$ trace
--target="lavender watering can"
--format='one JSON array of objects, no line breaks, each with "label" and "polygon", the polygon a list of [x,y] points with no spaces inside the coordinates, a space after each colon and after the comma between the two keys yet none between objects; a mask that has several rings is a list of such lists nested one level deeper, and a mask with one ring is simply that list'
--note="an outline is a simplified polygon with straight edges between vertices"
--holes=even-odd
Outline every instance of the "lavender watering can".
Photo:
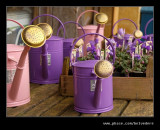
[{"label": "lavender watering can", "polygon": [[[96,33],[96,31],[98,26],[96,25],[86,25],[84,26],[83,27],[83,28],[86,34],[89,33]],[[87,49],[87,44],[90,40],[94,40],[94,36],[90,35],[89,35],[85,37],[85,40],[83,48],[83,55],[86,56],[87,52],[86,47]],[[81,18],[82,15],[88,12],[93,12],[97,14],[98,13],[100,13],[98,11],[94,10],[87,10],[83,12],[78,16],[78,17],[76,21],[78,23],[80,18]],[[78,36],[79,36],[83,35],[83,31],[80,27],[79,28],[77,24]],[[102,25],[99,30],[99,34],[104,35],[104,30],[105,26],[102,27]],[[100,37],[99,37],[98,38],[100,42],[101,44],[101,41],[104,39]],[[101,45],[100,46],[101,48]]]},{"label": "lavender watering can", "polygon": [[[78,61],[73,63],[71,59],[71,53],[70,55],[70,60],[72,67],[74,82],[74,109],[79,112],[84,113],[100,113],[109,111],[113,109],[113,86],[112,73],[107,77],[109,78],[99,78],[95,72],[95,65],[101,61],[103,60],[92,60]],[[81,36],[73,43],[72,50],[77,41],[85,36],[92,35],[98,35],[108,41],[108,44],[112,47],[113,53],[113,63],[108,62],[111,64],[112,68],[115,61],[115,54],[114,49],[109,39],[108,39],[104,36],[98,33],[88,33],[86,34]],[[108,60],[104,60],[102,61],[106,61]]]},{"label": "lavender watering can", "polygon": [[[134,40],[134,36],[131,34],[125,34],[125,31],[123,29],[118,31],[120,32],[116,34],[118,35],[114,35],[113,32],[114,29],[117,23],[124,20],[128,20],[133,23],[136,29],[135,31],[139,29],[138,28],[135,22],[130,19],[126,18],[122,18],[124,19],[120,19],[115,23],[114,24],[112,30],[112,35],[114,39],[117,43],[117,48],[119,45],[128,44],[128,42],[132,42]],[[121,33],[122,33],[123,31],[123,34],[118,34]],[[119,35],[122,37],[117,36]]]},{"label": "lavender watering can", "polygon": [[145,35],[141,38],[144,39],[147,41],[152,41],[152,45],[153,43],[153,38],[154,38],[153,34],[147,34],[147,28],[149,24],[150,23],[154,20],[153,19],[152,17],[146,24],[145,27],[145,31],[144,29]]},{"label": "lavender watering can", "polygon": [[[65,57],[69,57],[71,52],[71,49],[73,45],[73,41],[77,38],[70,38],[66,39],[63,39],[63,60]],[[78,24],[82,30],[84,35],[85,33],[85,32],[83,28],[80,24],[73,21],[68,21],[62,24],[64,25],[70,23]],[[57,32],[57,37],[59,34],[59,32],[62,26],[60,26]],[[79,54],[78,50],[76,56],[80,55]],[[85,38],[84,39],[85,41]]]},{"label": "lavender watering can", "polygon": [[65,37],[65,29],[63,24],[56,16],[48,14],[43,14],[34,18],[30,23],[31,24],[36,19],[43,16],[49,16],[58,20],[60,23],[63,29],[64,33],[64,38],[62,38],[58,36],[52,36],[47,40],[46,41],[45,45],[39,48],[31,48],[29,55],[30,65],[30,80],[32,83],[45,84],[59,83],[59,78],[62,72],[63,62],[63,40]]}]

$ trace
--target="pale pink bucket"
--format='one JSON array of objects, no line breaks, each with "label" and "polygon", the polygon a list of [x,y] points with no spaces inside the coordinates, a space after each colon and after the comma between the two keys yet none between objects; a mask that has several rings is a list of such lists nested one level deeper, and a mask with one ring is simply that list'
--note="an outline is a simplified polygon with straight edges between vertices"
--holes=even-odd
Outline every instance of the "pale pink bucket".
[{"label": "pale pink bucket", "polygon": [[[90,33],[96,33],[97,27],[99,26],[95,25],[87,25],[83,26],[83,28],[85,32],[85,34]],[[91,36],[93,35],[89,35],[85,37],[85,39],[83,49],[83,55],[86,56],[87,52],[87,47],[86,46],[88,42],[89,44],[89,41],[94,40],[95,36],[96,35]],[[76,21],[78,24],[78,22],[80,18],[84,13],[91,12],[100,13],[95,10],[87,10],[83,12],[79,15],[79,16]],[[77,24],[78,36],[79,37],[83,35],[84,35],[83,31],[80,26],[79,28]],[[101,27],[100,26],[99,34],[104,35],[104,30],[105,26]],[[101,43],[101,42],[103,39],[103,38],[99,36],[96,38],[98,38],[100,43]],[[101,48],[101,44],[100,44],[100,48]]]},{"label": "pale pink bucket", "polygon": [[[29,64],[28,53],[26,58],[24,67],[20,69],[23,69],[23,72],[19,87],[15,86],[14,87],[16,88],[13,88],[12,84],[15,74],[19,60],[23,50],[24,50],[24,46],[20,46],[12,44],[7,44],[7,107],[13,107],[22,105],[28,103],[30,100],[30,90],[29,73]],[[17,22],[13,20],[8,20],[11,21],[12,21],[18,24],[22,27],[23,27],[22,25]],[[13,92],[16,91],[18,92]]]}]

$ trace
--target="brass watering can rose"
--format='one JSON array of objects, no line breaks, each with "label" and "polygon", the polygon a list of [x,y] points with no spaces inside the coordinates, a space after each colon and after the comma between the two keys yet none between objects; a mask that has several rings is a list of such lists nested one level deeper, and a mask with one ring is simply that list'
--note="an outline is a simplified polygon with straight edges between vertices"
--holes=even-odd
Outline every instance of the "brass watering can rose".
[{"label": "brass watering can rose", "polygon": [[30,47],[37,48],[43,46],[46,40],[46,36],[44,31],[39,27],[35,25],[30,25],[26,27],[25,27],[22,32],[21,35],[23,41],[26,45]]},{"label": "brass watering can rose", "polygon": [[101,60],[97,62],[94,67],[94,71],[97,76],[97,77],[102,78],[106,78],[110,76],[111,74],[112,76],[113,70],[113,66],[109,61],[105,60]]},{"label": "brass watering can rose", "polygon": [[134,33],[135,38],[141,38],[143,35],[142,31],[138,30],[137,29]]},{"label": "brass watering can rose", "polygon": [[38,26],[44,31],[46,36],[46,40],[50,38],[51,37],[53,33],[53,29],[52,28],[49,24],[45,23],[40,23],[36,25]]},{"label": "brass watering can rose", "polygon": [[[79,48],[80,46],[84,44],[84,43],[83,39],[80,39],[76,42],[75,47],[75,48]],[[77,39],[76,37],[73,42],[74,43]]]},{"label": "brass watering can rose", "polygon": [[98,24],[104,24],[108,22],[108,16],[104,13],[98,13],[95,15],[95,19]]}]

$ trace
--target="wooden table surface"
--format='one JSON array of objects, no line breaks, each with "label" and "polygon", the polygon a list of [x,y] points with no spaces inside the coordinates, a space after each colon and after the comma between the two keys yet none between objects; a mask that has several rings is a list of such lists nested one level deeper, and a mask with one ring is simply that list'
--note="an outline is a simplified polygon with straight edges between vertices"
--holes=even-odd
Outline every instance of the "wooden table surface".
[{"label": "wooden table surface", "polygon": [[143,100],[130,100],[114,99],[113,104],[114,108],[111,111],[102,113],[92,114],[81,113],[77,112],[74,110],[73,97],[65,97],[60,95],[59,92],[59,84],[54,84],[40,85],[31,83],[31,89],[30,87],[31,95],[31,101],[28,103],[24,105],[11,108],[7,108],[7,117],[58,117],[78,117],[76,116],[85,117],[97,117],[95,116],[102,117],[111,117],[115,116],[130,117],[130,116],[135,117],[152,117],[153,115],[153,100],[147,100],[149,101]]}]

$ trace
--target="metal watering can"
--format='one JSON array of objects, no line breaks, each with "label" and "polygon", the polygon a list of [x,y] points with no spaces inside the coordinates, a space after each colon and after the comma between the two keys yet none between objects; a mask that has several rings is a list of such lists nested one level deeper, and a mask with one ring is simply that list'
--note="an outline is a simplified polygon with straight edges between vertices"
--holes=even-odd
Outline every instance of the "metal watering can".
[{"label": "metal watering can", "polygon": [[49,16],[54,18],[58,20],[60,23],[63,29],[64,33],[64,38],[62,38],[58,36],[52,36],[47,40],[46,41],[45,45],[39,48],[33,48],[31,49],[29,54],[30,68],[30,80],[32,83],[45,84],[59,83],[59,78],[62,72],[63,64],[63,40],[65,37],[65,29],[63,24],[56,16],[48,14],[43,14],[34,18],[30,23],[31,24],[36,19],[43,16]]},{"label": "metal watering can", "polygon": [[117,23],[123,20],[128,20],[133,23],[137,31],[138,29],[138,28],[135,22],[130,19],[126,18],[122,18],[124,19],[119,19],[113,26],[112,31],[112,35],[114,39],[117,43],[117,47],[120,45],[128,44],[128,42],[132,42],[134,39],[134,35],[130,34],[125,34],[121,37],[117,37],[119,36],[113,34],[113,31]]},{"label": "metal watering can", "polygon": [[[97,25],[86,25],[84,26],[83,27],[83,28],[86,34],[89,33],[98,33],[96,32],[98,27]],[[91,40],[94,40],[94,36],[90,35],[89,35],[85,37],[85,40],[83,48],[83,53],[85,57],[87,54],[87,49],[86,51],[87,47],[87,43]],[[78,17],[76,21],[78,23],[80,18],[81,18],[82,15],[88,12],[95,12],[96,14],[100,13],[95,10],[87,10],[83,12],[78,16]],[[79,36],[83,35],[83,31],[80,27],[79,28],[77,24],[78,36]],[[105,26],[102,27],[102,25],[99,29],[99,34],[104,35],[104,30]],[[103,39],[104,38],[98,37],[100,44],[101,42]],[[101,43],[100,45],[100,50],[101,48]],[[107,20],[108,22],[108,18],[107,16]]]},{"label": "metal watering can", "polygon": [[154,20],[153,19],[152,17],[146,24],[144,32],[145,32],[145,35],[141,37],[143,38],[141,39],[145,39],[145,41],[152,41],[152,46],[153,44],[153,38],[154,38],[153,34],[147,34],[147,28],[149,24],[150,23]]},{"label": "metal watering can", "polygon": [[[74,40],[76,40],[76,38],[69,38],[67,39],[63,39],[63,60],[65,57],[69,57],[71,52],[71,49],[73,45]],[[84,35],[85,33],[85,32],[83,28],[80,24],[73,21],[68,21],[62,24],[64,25],[70,23],[78,24],[82,30]],[[57,37],[59,34],[59,32],[62,26],[60,26],[57,32]],[[80,46],[82,45],[80,44],[76,46],[77,50],[79,46]],[[80,55],[79,54],[78,50],[76,56]],[[85,41],[85,36],[84,39]]]},{"label": "metal watering can", "polygon": [[71,58],[71,53],[70,56],[70,60],[72,67],[74,82],[74,109],[79,112],[86,113],[99,113],[106,112],[112,110],[113,106],[113,84],[112,77],[113,69],[113,65],[115,61],[115,54],[114,49],[110,41],[104,36],[98,33],[89,33],[79,37],[74,43],[72,47],[73,48],[76,43],[79,39],[89,35],[96,35],[100,36],[108,41],[108,45],[109,43],[112,48],[113,52],[113,63],[108,62],[110,61],[104,60],[92,60],[80,61],[72,63]]},{"label": "metal watering can", "polygon": [[6,19],[9,21],[15,22],[16,23],[21,26],[21,27],[23,30],[21,34],[21,35],[23,42],[28,46],[20,46],[12,44],[7,44],[7,107],[13,107],[25,104],[29,102],[30,100],[30,93],[29,74],[29,69],[28,56],[28,52],[30,49],[30,47],[34,47],[35,48],[42,46],[45,42],[45,35],[43,30],[37,26],[28,26],[24,28],[21,24],[16,21],[11,19]]}]

